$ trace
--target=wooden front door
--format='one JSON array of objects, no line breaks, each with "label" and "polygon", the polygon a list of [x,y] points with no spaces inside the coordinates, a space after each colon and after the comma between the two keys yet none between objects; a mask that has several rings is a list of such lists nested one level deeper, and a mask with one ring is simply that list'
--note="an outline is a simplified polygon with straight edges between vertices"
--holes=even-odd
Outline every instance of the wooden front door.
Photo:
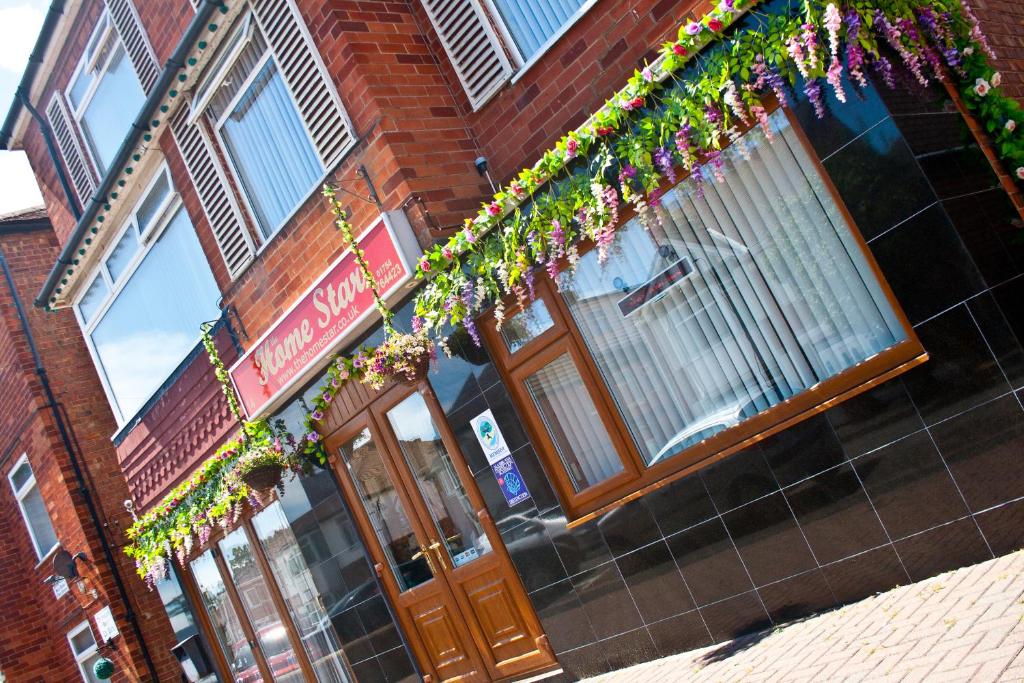
[{"label": "wooden front door", "polygon": [[349,501],[357,502],[356,511],[379,572],[425,672],[435,681],[497,680],[553,667],[555,663],[540,625],[463,458],[451,456],[458,448],[429,389],[424,385],[420,393],[401,386],[387,392],[327,439],[327,450],[337,457],[336,468]]}]

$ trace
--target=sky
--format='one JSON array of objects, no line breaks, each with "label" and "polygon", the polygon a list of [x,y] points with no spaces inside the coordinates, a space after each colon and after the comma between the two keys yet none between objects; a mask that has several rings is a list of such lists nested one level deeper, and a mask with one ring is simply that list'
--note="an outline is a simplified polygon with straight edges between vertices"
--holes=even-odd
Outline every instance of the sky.
[{"label": "sky", "polygon": [[[0,0],[0,124],[6,115],[13,100],[15,90],[27,65],[27,61],[39,32],[49,4],[48,0]],[[20,152],[0,151],[0,215],[25,208],[42,205],[42,198],[24,153]]]}]

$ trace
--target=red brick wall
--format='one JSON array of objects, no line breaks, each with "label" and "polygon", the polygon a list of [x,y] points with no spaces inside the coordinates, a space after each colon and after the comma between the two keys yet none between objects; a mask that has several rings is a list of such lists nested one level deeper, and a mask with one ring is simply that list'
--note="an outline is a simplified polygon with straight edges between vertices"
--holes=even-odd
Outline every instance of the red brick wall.
[{"label": "red brick wall", "polygon": [[1019,0],[969,0],[981,24],[982,28],[997,56],[996,67],[1003,75],[1003,87],[1006,93],[1024,103],[1024,4]]},{"label": "red brick wall", "polygon": [[[138,643],[125,617],[126,608],[116,591],[111,570],[102,553],[98,533],[89,516],[55,420],[48,407],[6,285],[0,281],[0,475],[0,637],[0,667],[10,681],[75,681],[77,674],[65,633],[106,605],[111,606],[122,635],[109,655],[120,671],[114,680],[148,680]],[[86,481],[107,530],[122,576],[128,577],[135,571],[120,549],[127,515],[121,504],[128,494],[110,439],[114,423],[77,325],[69,311],[48,315],[30,304],[58,250],[54,233],[43,230],[0,235],[0,246],[9,264],[54,394],[71,427],[76,450],[85,468]],[[6,476],[22,453],[27,453],[60,543],[72,553],[83,551],[90,561],[80,566],[87,580],[87,593],[76,590],[58,600],[42,581],[53,571],[48,559],[39,565]],[[134,607],[163,673],[173,680],[175,666],[167,651],[174,638],[156,594],[147,592],[140,581],[128,580]]]}]

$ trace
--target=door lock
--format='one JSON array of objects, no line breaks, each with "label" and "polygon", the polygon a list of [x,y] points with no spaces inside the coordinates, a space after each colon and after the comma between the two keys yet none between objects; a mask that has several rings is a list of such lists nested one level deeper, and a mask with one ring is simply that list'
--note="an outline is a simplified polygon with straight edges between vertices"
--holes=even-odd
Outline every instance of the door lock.
[{"label": "door lock", "polygon": [[435,552],[438,560],[442,568],[447,571],[447,566],[444,559],[444,555],[442,551],[442,547],[441,543],[437,541],[433,541],[429,548]]},{"label": "door lock", "polygon": [[410,558],[412,560],[416,560],[422,557],[425,559],[432,574],[436,577],[439,573],[434,565],[427,548],[420,546],[419,551]]}]

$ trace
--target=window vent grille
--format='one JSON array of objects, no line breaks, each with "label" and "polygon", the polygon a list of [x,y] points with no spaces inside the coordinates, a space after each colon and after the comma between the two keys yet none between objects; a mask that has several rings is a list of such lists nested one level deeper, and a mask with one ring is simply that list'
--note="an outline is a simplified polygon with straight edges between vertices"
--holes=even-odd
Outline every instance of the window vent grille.
[{"label": "window vent grille", "polygon": [[225,175],[206,136],[199,123],[189,124],[187,120],[189,111],[187,107],[182,107],[171,122],[172,131],[215,238],[231,279],[235,279],[253,260],[255,251],[254,244],[242,218],[241,213],[229,186]]},{"label": "window vent grille", "polygon": [[57,92],[52,99],[46,111],[49,122],[65,165],[70,175],[71,182],[79,199],[80,205],[83,209],[96,188],[93,172],[87,161],[80,143],[70,123],[70,117],[65,104],[61,95]]},{"label": "window vent grille", "polygon": [[160,72],[155,55],[142,26],[138,16],[130,0],[105,0],[117,31],[134,67],[144,91],[149,94],[157,81]]},{"label": "window vent grille", "polygon": [[251,5],[262,32],[269,43],[281,73],[290,91],[325,169],[330,170],[356,142],[350,121],[302,18],[292,0],[252,0]]},{"label": "window vent grille", "polygon": [[512,67],[495,32],[478,0],[422,0],[428,15],[474,109],[479,109],[503,86],[512,73]]}]

